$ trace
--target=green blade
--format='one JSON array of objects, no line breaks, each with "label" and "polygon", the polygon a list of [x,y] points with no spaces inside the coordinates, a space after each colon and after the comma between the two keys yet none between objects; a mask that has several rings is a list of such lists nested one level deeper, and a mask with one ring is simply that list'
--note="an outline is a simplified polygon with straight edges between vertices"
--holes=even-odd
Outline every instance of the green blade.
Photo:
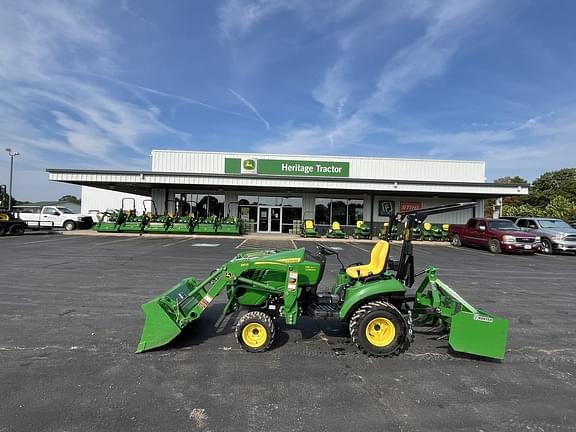
[{"label": "green blade", "polygon": [[473,313],[462,311],[452,317],[450,325],[449,343],[454,351],[466,353],[485,357],[503,360],[505,355],[509,323],[506,320],[477,309],[477,313]]},{"label": "green blade", "polygon": [[141,338],[136,352],[138,353],[165,345],[175,338],[181,331],[181,329],[166,312],[160,305],[158,298],[142,305],[146,318]]}]

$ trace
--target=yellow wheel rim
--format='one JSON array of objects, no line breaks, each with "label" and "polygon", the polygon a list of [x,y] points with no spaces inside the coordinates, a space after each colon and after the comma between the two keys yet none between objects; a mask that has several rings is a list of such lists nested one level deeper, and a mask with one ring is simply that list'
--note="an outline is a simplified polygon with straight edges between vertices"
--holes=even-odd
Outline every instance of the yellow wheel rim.
[{"label": "yellow wheel rim", "polygon": [[268,334],[266,328],[262,324],[258,323],[249,323],[243,328],[242,333],[242,338],[244,342],[248,347],[253,348],[258,348],[264,345],[267,339]]},{"label": "yellow wheel rim", "polygon": [[4,213],[0,213],[0,221],[8,221],[9,219],[9,218],[8,214]]},{"label": "yellow wheel rim", "polygon": [[379,347],[384,347],[390,344],[395,339],[396,331],[394,324],[388,318],[378,317],[370,321],[366,327],[365,333],[368,341],[371,345]]}]

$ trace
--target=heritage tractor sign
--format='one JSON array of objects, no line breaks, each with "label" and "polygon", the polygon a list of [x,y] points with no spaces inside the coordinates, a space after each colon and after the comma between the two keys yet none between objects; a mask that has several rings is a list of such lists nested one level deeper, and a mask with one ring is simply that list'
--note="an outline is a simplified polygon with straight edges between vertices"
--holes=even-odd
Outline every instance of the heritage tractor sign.
[{"label": "heritage tractor sign", "polygon": [[285,160],[244,158],[240,159],[226,158],[225,163],[225,174],[246,174],[269,175],[298,176],[329,177],[349,177],[349,162],[315,161]]}]

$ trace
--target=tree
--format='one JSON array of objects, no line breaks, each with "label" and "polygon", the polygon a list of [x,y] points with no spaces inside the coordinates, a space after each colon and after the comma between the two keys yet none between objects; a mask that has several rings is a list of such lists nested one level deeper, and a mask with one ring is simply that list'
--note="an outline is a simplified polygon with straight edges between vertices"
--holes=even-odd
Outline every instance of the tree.
[{"label": "tree", "polygon": [[[529,185],[528,181],[523,178],[519,176],[507,176],[494,180],[494,183],[503,184],[508,184]],[[515,207],[523,205],[527,200],[527,196],[514,196],[512,197],[504,197],[503,202],[503,208],[510,207]],[[495,199],[489,199],[485,201],[485,217],[492,217],[493,210],[495,205]]]},{"label": "tree", "polygon": [[532,186],[528,200],[529,204],[539,207],[546,207],[552,201],[554,197],[559,196],[565,197],[569,201],[576,202],[576,168],[566,168],[559,170],[545,173],[535,180]]},{"label": "tree", "polygon": [[67,202],[77,204],[81,204],[81,200],[75,196],[73,195],[64,195],[57,201],[62,202]]}]

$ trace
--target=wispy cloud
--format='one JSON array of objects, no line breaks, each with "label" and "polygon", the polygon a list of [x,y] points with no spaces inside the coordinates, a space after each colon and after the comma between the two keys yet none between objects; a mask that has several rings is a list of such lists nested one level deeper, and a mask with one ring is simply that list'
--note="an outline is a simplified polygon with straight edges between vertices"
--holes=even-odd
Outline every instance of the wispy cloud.
[{"label": "wispy cloud", "polygon": [[256,116],[265,126],[268,131],[270,130],[270,125],[268,121],[264,118],[252,103],[251,103],[247,100],[241,95],[232,89],[228,88],[229,92],[231,93],[243,104],[252,112],[256,115]]},{"label": "wispy cloud", "polygon": [[39,3],[11,2],[4,6],[0,19],[0,79],[5,90],[0,94],[0,113],[11,122],[0,127],[0,140],[19,144],[21,152],[53,159],[59,153],[111,164],[118,151],[126,150],[144,155],[147,151],[143,143],[153,136],[171,136],[184,141],[188,140],[188,134],[172,129],[161,120],[161,109],[151,104],[144,106],[138,103],[125,92],[113,92],[96,80],[87,78],[90,74],[116,74],[118,61],[114,48],[114,38],[96,16],[97,0],[79,3],[54,0],[47,0]]}]

